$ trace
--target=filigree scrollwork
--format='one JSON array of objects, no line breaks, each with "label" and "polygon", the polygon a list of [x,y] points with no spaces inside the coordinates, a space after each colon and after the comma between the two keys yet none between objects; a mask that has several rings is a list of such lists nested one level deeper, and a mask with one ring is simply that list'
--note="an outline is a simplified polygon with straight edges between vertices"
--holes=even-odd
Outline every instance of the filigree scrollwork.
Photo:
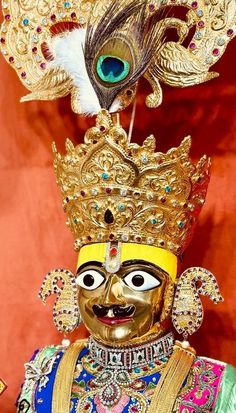
[{"label": "filigree scrollwork", "polygon": [[61,269],[56,269],[46,275],[39,293],[39,298],[45,303],[48,297],[53,294],[57,295],[56,301],[53,308],[53,317],[54,323],[56,327],[59,331],[63,333],[67,333],[73,331],[79,325],[80,319],[78,304],[77,299],[77,288],[74,275],[70,271]]},{"label": "filigree scrollwork", "polygon": [[203,307],[199,295],[203,295],[207,296],[216,304],[223,300],[216,280],[213,274],[204,268],[192,267],[183,272],[178,281],[172,311],[172,321],[174,326],[179,334],[183,334],[185,336],[191,335],[199,329],[203,320]]},{"label": "filigree scrollwork", "polygon": [[[163,33],[165,41],[162,47],[158,47],[144,75],[150,83],[154,92],[147,97],[146,102],[149,107],[156,107],[162,102],[162,93],[159,81],[175,87],[184,87],[201,83],[212,79],[219,74],[208,71],[220,58],[224,53],[229,42],[236,35],[236,4],[234,0],[199,0],[195,2],[189,0],[173,4],[173,0],[165,0],[165,2],[156,2],[155,11],[150,12],[148,6],[145,17],[148,26],[149,21],[155,22],[156,29]],[[87,24],[96,25],[114,0],[88,1],[90,0],[71,1],[71,6],[67,9],[64,1],[52,2],[48,0],[11,0],[3,3],[4,20],[2,27],[0,47],[6,60],[16,71],[21,81],[32,93],[23,99],[23,101],[38,99],[52,100],[71,94],[72,109],[77,113],[81,113],[79,88],[73,77],[64,76],[62,66],[57,67],[58,73],[52,76],[51,71],[50,61],[43,51],[43,45],[50,43],[55,25],[69,23],[78,28]],[[117,99],[120,100],[120,110],[127,106],[134,98],[136,94],[136,82],[123,90]],[[168,29],[175,29],[179,39],[175,41],[168,40]],[[185,17],[179,17],[179,7],[186,9]],[[163,16],[160,21],[155,21],[155,12]],[[59,85],[55,86],[55,79]]]}]

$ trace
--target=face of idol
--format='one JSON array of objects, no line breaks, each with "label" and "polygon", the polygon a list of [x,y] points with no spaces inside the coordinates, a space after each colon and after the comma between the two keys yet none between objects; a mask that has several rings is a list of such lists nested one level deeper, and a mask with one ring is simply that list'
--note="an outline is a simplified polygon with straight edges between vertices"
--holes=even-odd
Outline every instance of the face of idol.
[{"label": "face of idol", "polygon": [[135,337],[140,337],[149,331],[155,323],[159,320],[163,305],[163,300],[165,289],[167,284],[168,274],[155,265],[144,260],[135,259],[122,262],[119,269],[116,273],[109,273],[101,262],[95,261],[89,261],[85,263],[78,268],[76,281],[79,286],[78,300],[81,316],[85,325],[91,334],[97,339],[107,344],[116,343],[124,343]]}]

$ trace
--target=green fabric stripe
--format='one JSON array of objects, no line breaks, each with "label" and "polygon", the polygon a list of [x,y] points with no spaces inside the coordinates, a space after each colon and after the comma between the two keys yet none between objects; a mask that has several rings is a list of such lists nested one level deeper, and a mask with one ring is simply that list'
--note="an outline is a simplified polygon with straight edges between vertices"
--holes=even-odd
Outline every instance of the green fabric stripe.
[{"label": "green fabric stripe", "polygon": [[219,395],[214,411],[214,413],[236,413],[236,369],[231,366],[232,365],[227,365],[224,374],[221,385],[221,389]]}]

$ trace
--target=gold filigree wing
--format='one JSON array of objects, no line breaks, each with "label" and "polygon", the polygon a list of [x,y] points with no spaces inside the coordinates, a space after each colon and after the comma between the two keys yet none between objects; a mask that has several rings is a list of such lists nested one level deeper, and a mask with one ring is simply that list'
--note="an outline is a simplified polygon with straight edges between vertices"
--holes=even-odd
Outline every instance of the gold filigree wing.
[{"label": "gold filigree wing", "polygon": [[55,70],[50,68],[50,57],[47,53],[47,42],[56,32],[60,33],[61,28],[58,24],[63,25],[70,24],[69,28],[77,27],[80,25],[85,25],[90,17],[91,11],[94,18],[104,13],[104,2],[83,0],[79,1],[71,0],[67,2],[60,0],[51,1],[49,0],[2,0],[2,8],[4,19],[1,28],[1,40],[0,45],[1,51],[6,60],[15,70],[19,78],[26,88],[32,92],[21,100],[26,101],[37,99],[46,100],[56,99],[65,96],[73,91],[72,85],[72,81],[64,71],[59,68]]},{"label": "gold filigree wing", "polygon": [[[149,71],[160,80],[169,85],[177,87],[183,87],[198,84],[214,78],[218,74],[214,72],[209,73],[209,69],[218,61],[225,51],[229,41],[236,35],[236,2],[233,0],[200,0],[196,1],[188,0],[182,5],[188,10],[185,21],[179,18],[164,18],[164,24],[166,28],[176,28],[179,39],[177,42],[166,42],[157,54]],[[163,1],[163,7],[172,6],[173,14],[180,4],[173,5],[172,0]],[[189,34],[190,29],[193,33],[192,38],[187,40],[187,47],[182,44]]]},{"label": "gold filigree wing", "polygon": [[33,92],[21,98],[21,102],[25,102],[35,100],[54,100],[66,96],[71,93],[76,89],[73,86],[73,82],[66,72],[58,68],[53,68],[48,70],[45,74],[39,81],[35,83],[34,87]]}]

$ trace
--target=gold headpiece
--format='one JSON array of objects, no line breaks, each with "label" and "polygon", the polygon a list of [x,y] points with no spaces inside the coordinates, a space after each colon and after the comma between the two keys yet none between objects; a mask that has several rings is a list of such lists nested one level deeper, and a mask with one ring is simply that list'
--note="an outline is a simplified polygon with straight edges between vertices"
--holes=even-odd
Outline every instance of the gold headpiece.
[{"label": "gold headpiece", "polygon": [[[3,0],[2,5],[4,16],[1,33],[1,50],[5,58],[16,71],[23,85],[32,92],[21,100],[25,101],[37,99],[46,100],[56,99],[71,94],[72,98],[72,109],[79,113],[86,113],[87,109],[81,107],[81,89],[85,87],[75,80],[81,73],[81,66],[77,72],[72,69],[79,63],[74,59],[80,38],[73,42],[75,49],[71,48],[71,43],[63,46],[71,56],[57,60],[55,53],[55,39],[65,37],[76,29],[89,28],[89,35],[85,42],[85,59],[89,77],[102,108],[109,109],[109,105],[104,104],[101,97],[109,90],[119,98],[119,111],[128,105],[135,95],[135,84],[142,75],[146,77],[153,89],[153,93],[147,97],[146,103],[150,107],[157,107],[163,99],[159,81],[175,87],[183,87],[198,84],[214,78],[218,73],[209,72],[210,67],[215,64],[224,52],[229,41],[235,36],[236,6],[235,1],[191,0],[89,0],[59,0],[55,1],[27,0]],[[123,52],[130,68],[129,77],[115,84],[115,92],[106,81],[98,81],[94,66],[99,56],[108,54],[122,59]],[[177,42],[162,40],[165,32],[169,28],[176,29],[178,36]],[[178,12],[179,6],[186,9],[186,19],[179,18]],[[143,38],[138,40],[143,33],[148,33],[149,39]],[[95,108],[88,113],[98,113]],[[134,27],[139,27],[139,33],[135,32]],[[150,50],[150,38],[154,42]],[[72,67],[64,62],[72,61]],[[126,95],[127,89],[124,85],[129,87],[129,94]],[[134,22],[134,15],[139,19]],[[136,37],[137,43],[131,41]],[[152,27],[150,34],[148,27]],[[110,39],[112,44],[108,45]]]},{"label": "gold headpiece", "polygon": [[113,241],[119,241],[152,245],[164,248],[178,255],[182,253],[190,241],[194,228],[195,222],[204,202],[209,179],[209,161],[204,155],[196,166],[189,161],[189,152],[191,141],[190,137],[185,138],[179,147],[170,150],[166,153],[155,152],[155,138],[151,136],[147,138],[142,146],[128,142],[127,135],[120,125],[112,122],[111,116],[106,111],[102,111],[97,117],[96,126],[88,130],[85,136],[85,143],[75,147],[68,139],[66,145],[67,152],[65,156],[60,156],[54,144],[55,159],[54,163],[58,184],[62,192],[64,208],[68,217],[68,224],[75,238],[75,249],[78,250],[81,246],[91,243]]}]

